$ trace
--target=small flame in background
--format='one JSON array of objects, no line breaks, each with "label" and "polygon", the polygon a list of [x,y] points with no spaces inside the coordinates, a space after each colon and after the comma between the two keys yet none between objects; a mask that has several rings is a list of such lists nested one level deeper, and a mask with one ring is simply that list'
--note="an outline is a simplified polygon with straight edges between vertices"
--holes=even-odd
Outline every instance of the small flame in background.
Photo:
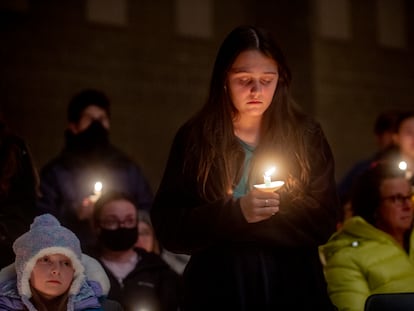
[{"label": "small flame in background", "polygon": [[98,181],[97,181],[94,186],[94,190],[95,194],[100,193],[102,190],[103,186],[102,182]]},{"label": "small flame in background", "polygon": [[406,170],[407,168],[407,163],[405,161],[401,161],[400,163],[399,161],[398,167],[402,170]]}]

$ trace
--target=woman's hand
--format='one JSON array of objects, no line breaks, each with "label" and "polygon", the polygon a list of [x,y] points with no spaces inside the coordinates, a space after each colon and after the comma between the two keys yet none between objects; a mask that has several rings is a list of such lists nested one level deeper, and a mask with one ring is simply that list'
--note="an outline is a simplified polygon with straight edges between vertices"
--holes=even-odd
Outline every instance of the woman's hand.
[{"label": "woman's hand", "polygon": [[240,199],[240,204],[242,212],[245,218],[248,223],[253,223],[268,219],[269,218],[279,211],[280,197],[278,193],[274,192],[266,192],[254,189]]}]

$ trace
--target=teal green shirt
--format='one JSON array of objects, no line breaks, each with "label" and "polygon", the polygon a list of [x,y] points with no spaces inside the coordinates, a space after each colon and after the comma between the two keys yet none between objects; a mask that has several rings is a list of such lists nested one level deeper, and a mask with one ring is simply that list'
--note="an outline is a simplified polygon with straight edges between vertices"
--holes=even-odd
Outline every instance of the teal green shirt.
[{"label": "teal green shirt", "polygon": [[242,146],[245,153],[245,157],[243,167],[243,173],[241,178],[238,184],[235,188],[233,192],[233,197],[235,198],[239,198],[243,196],[247,193],[249,189],[248,184],[248,179],[250,167],[251,158],[252,158],[255,148],[253,146],[249,145],[241,140],[239,140],[239,141]]}]

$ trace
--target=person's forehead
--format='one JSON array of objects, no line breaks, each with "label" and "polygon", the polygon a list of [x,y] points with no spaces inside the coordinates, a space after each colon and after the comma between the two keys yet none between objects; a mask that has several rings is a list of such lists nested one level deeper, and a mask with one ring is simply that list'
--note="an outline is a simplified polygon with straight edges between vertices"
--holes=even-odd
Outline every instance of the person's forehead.
[{"label": "person's forehead", "polygon": [[407,118],[402,121],[401,120],[400,127],[399,126],[400,130],[402,128],[409,128],[407,127],[411,128],[414,127],[414,116],[412,117]]},{"label": "person's forehead", "polygon": [[103,206],[101,214],[102,217],[109,217],[126,216],[130,215],[136,217],[137,212],[135,207],[132,203],[127,200],[120,199],[118,200],[114,200],[107,203]]},{"label": "person's forehead", "polygon": [[107,116],[107,111],[102,108],[98,106],[94,105],[90,105],[83,110],[81,115],[84,116],[100,116],[104,115]]},{"label": "person's forehead", "polygon": [[380,190],[383,192],[401,192],[405,191],[410,190],[410,186],[409,181],[402,177],[397,177],[393,178],[388,178],[383,180],[381,184]]},{"label": "person's forehead", "polygon": [[240,53],[236,58],[230,70],[230,73],[235,73],[257,71],[264,73],[271,74],[277,74],[277,65],[276,61],[272,58],[267,56],[259,51],[255,50],[247,50]]}]

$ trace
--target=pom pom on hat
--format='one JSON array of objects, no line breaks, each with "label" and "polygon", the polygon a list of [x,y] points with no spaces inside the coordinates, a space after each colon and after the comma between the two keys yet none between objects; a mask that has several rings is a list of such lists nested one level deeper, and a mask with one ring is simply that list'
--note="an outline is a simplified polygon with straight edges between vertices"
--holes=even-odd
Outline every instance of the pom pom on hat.
[{"label": "pom pom on hat", "polygon": [[59,221],[53,216],[49,214],[45,214],[35,218],[31,226],[29,231],[25,233],[16,240],[13,245],[13,249],[16,255],[15,265],[16,269],[18,290],[20,295],[30,298],[32,295],[30,288],[29,281],[33,268],[38,260],[44,256],[55,254],[61,254],[67,256],[70,260],[75,271],[73,281],[69,290],[69,294],[77,294],[84,279],[84,268],[81,262],[81,257],[82,253],[79,240],[73,232],[66,228],[60,225]]}]

